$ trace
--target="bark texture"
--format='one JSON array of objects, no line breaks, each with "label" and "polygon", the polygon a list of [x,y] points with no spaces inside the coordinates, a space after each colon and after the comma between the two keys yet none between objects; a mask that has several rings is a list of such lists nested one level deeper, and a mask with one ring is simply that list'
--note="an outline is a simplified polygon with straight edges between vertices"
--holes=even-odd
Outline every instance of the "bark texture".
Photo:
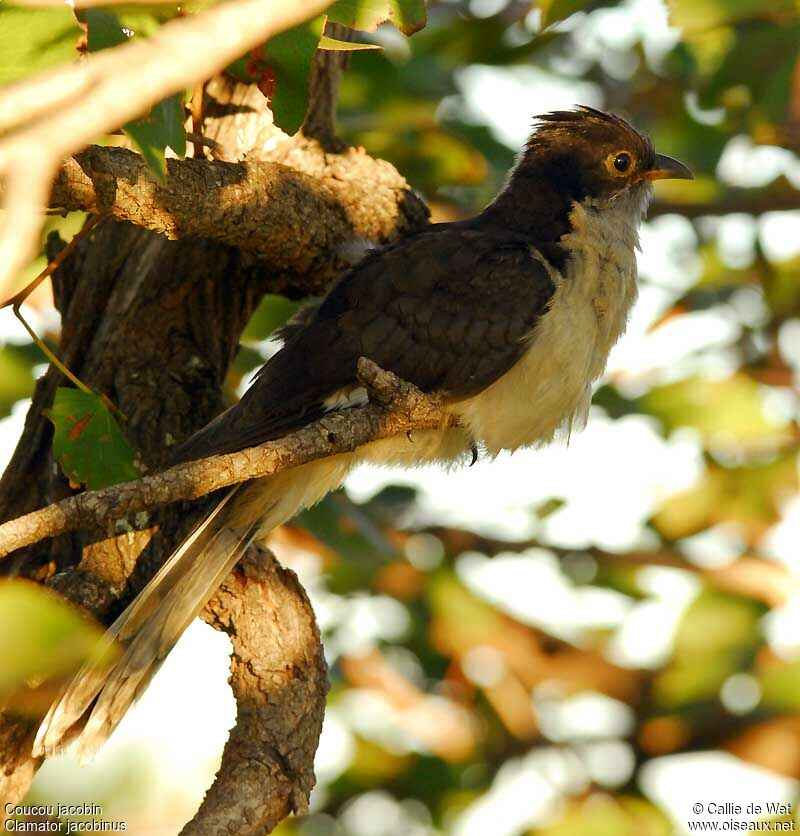
[{"label": "bark texture", "polygon": [[385,240],[393,231],[417,224],[426,219],[423,205],[392,166],[353,148],[340,154],[328,154],[313,140],[302,143],[288,142],[279,152],[289,164],[262,161],[228,162],[189,159],[168,161],[165,183],[157,184],[140,155],[119,147],[91,147],[64,163],[53,188],[50,205],[71,210],[84,210],[134,224],[172,239],[201,238],[218,241],[257,254],[262,268],[283,277],[281,290],[288,282],[307,292],[318,292],[343,263],[337,254],[341,245],[354,238]]},{"label": "bark texture", "polygon": [[318,630],[308,598],[294,574],[281,566],[268,552],[252,548],[238,570],[232,573],[203,613],[205,620],[232,636],[233,652],[231,684],[237,697],[237,721],[226,746],[218,778],[210,789],[195,819],[182,831],[182,836],[215,836],[222,833],[235,833],[239,836],[259,836],[272,830],[287,814],[307,812],[309,794],[314,785],[313,761],[321,729],[328,681]]},{"label": "bark texture", "polygon": [[[170,447],[207,422],[222,406],[221,387],[244,326],[264,291],[282,291],[295,295],[323,289],[337,267],[337,245],[354,234],[386,238],[395,229],[426,223],[426,210],[394,170],[356,150],[334,155],[313,139],[287,140],[273,127],[260,92],[217,79],[206,87],[204,134],[226,149],[226,158],[248,162],[226,164],[200,160],[170,163],[170,177],[181,184],[183,198],[145,177],[135,157],[119,149],[94,149],[66,164],[59,186],[62,204],[100,211],[115,218],[102,221],[53,276],[57,306],[62,316],[61,359],[85,381],[111,397],[129,417],[125,430],[150,472],[166,460]],[[213,622],[231,634],[235,649],[232,684],[240,718],[228,745],[217,782],[185,833],[266,833],[291,809],[301,809],[313,782],[311,764],[321,721],[325,687],[324,662],[309,603],[294,577],[261,555],[242,573],[234,574],[207,612]],[[120,524],[112,537],[102,528],[69,532],[19,551],[0,564],[1,571],[47,582],[107,622],[137,593],[201,513],[204,502],[141,512],[134,522]],[[72,495],[50,455],[51,428],[43,413],[63,379],[52,367],[37,385],[20,443],[0,484],[0,520],[8,520]],[[0,796],[6,801],[21,800],[38,765],[30,756],[32,727],[16,718],[0,718]],[[213,222],[189,227],[186,218],[209,214]],[[249,213],[266,212],[255,225]]]}]

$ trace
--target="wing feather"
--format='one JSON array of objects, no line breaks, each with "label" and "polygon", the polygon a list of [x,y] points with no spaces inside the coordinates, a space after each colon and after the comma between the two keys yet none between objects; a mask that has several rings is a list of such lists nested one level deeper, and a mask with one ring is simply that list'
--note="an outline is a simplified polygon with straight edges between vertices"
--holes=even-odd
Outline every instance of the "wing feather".
[{"label": "wing feather", "polygon": [[283,435],[321,417],[326,399],[356,383],[357,360],[363,355],[427,392],[437,392],[455,400],[476,394],[506,372],[523,355],[525,339],[545,311],[554,290],[552,275],[526,238],[496,229],[489,230],[456,224],[434,225],[369,254],[341,277],[326,296],[299,315],[284,330],[285,345],[264,365],[239,403],[210,423],[177,451],[182,460],[245,448]]}]

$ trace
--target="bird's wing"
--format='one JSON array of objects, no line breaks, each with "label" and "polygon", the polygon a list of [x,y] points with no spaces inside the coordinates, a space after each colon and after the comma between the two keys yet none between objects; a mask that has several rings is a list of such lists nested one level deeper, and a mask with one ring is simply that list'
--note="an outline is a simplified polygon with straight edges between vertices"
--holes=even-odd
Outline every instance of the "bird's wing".
[{"label": "bird's wing", "polygon": [[437,392],[455,401],[483,390],[513,366],[525,350],[526,340],[545,311],[555,288],[549,271],[526,239],[500,231],[466,228],[455,225],[436,225],[371,254],[342,277],[327,296],[285,329],[284,347],[266,363],[240,402],[206,426],[178,451],[182,460],[242,449],[282,435],[321,417],[335,399],[357,386],[357,361],[362,355],[427,392]]}]

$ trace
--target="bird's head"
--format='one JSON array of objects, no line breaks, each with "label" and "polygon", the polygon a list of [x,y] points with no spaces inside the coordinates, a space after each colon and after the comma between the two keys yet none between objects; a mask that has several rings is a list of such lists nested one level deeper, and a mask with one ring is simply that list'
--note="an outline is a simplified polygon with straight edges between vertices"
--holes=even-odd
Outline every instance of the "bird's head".
[{"label": "bird's head", "polygon": [[533,167],[539,181],[546,180],[575,201],[593,200],[601,205],[631,190],[646,189],[654,180],[667,178],[692,179],[693,175],[685,165],[670,157],[656,152],[649,137],[618,116],[584,106],[575,110],[554,112],[539,117],[520,161],[520,168]]}]

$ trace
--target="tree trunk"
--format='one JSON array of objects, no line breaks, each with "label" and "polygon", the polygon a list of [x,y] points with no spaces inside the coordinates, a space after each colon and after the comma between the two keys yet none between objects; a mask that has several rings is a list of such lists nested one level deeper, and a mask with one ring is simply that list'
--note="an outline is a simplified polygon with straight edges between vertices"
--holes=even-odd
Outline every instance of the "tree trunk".
[{"label": "tree trunk", "polygon": [[[163,465],[172,446],[203,425],[222,408],[221,388],[244,326],[265,291],[279,289],[298,294],[320,282],[320,277],[279,276],[267,271],[255,255],[216,241],[193,239],[171,240],[129,224],[104,219],[52,277],[56,304],[63,318],[59,358],[86,383],[109,396],[128,418],[123,428],[148,471]],[[242,823],[228,832],[265,833],[290,811],[302,809],[313,782],[312,763],[322,717],[327,678],[318,633],[305,593],[293,577],[262,552],[253,554],[250,571],[234,573],[204,614],[212,623],[234,633],[234,690],[239,706],[239,724],[232,734],[217,782],[187,832],[214,833],[215,822]],[[115,521],[114,531],[81,531],[24,549],[0,564],[0,571],[46,582],[108,623],[141,588],[193,524],[207,501],[134,515],[134,519]],[[255,88],[216,79],[206,90],[204,134],[224,147],[229,159],[263,158],[266,144],[277,149],[269,157],[316,177],[348,177],[362,185],[378,175],[386,179],[387,165],[354,152],[331,154],[331,137],[289,140],[273,127],[263,97]],[[0,485],[0,522],[67,496],[72,491],[54,462],[51,450],[52,428],[43,411],[51,405],[56,387],[66,383],[52,366],[38,383],[22,437]],[[34,728],[29,721],[0,716],[0,798],[16,802],[23,797],[38,765],[30,756]],[[422,224],[427,220],[425,208],[394,171],[399,196],[394,206],[358,206],[360,211],[377,213],[385,231]],[[276,641],[290,675],[280,683],[255,683],[247,671],[252,656],[271,659],[270,670],[277,670]],[[281,752],[281,736],[290,728],[307,728],[307,740]],[[265,628],[261,636],[236,636],[236,628],[258,618]],[[262,764],[258,776],[243,780],[255,762]],[[261,799],[254,798],[251,785],[261,785]],[[229,793],[241,784],[239,799]],[[315,116],[315,132],[325,133]]]}]

